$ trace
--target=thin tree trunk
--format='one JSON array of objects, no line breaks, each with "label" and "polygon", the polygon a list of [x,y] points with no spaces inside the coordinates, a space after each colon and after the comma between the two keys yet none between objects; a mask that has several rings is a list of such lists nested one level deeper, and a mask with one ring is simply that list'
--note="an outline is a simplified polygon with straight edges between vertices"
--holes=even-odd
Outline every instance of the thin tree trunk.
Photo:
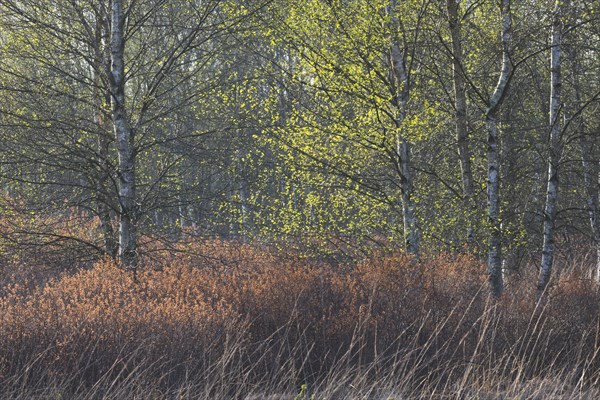
[{"label": "thin tree trunk", "polygon": [[455,97],[455,114],[456,132],[463,189],[463,206],[467,213],[466,242],[469,247],[474,244],[474,214],[473,199],[474,195],[472,170],[471,165],[471,152],[469,146],[469,141],[467,119],[467,108],[466,85],[465,78],[463,74],[463,56],[461,30],[462,27],[461,20],[458,14],[459,5],[457,0],[447,0],[448,21],[451,34],[452,53],[453,65],[453,78]]},{"label": "thin tree trunk", "polygon": [[[580,152],[582,159],[582,165],[584,185],[590,225],[592,232],[592,236],[596,250],[596,265],[594,273],[596,281],[600,281],[600,225],[598,197],[598,182],[594,178],[594,174],[591,159],[591,144],[587,138],[585,131],[585,122],[583,116],[579,115],[576,120],[576,134],[579,139]],[[574,102],[573,107],[576,112],[581,111],[582,103],[580,78],[582,75],[582,67],[579,60],[576,48],[572,45],[570,51],[566,51],[571,64],[571,70],[574,93]]]},{"label": "thin tree trunk", "polygon": [[110,213],[110,201],[108,181],[110,176],[110,164],[108,159],[110,140],[104,108],[106,104],[110,104],[110,94],[103,85],[100,76],[106,61],[110,59],[110,55],[105,53],[108,49],[105,34],[106,20],[104,15],[97,15],[95,38],[96,49],[94,72],[94,120],[95,124],[98,129],[97,149],[98,153],[98,177],[96,177],[96,196],[97,210],[103,234],[104,243],[106,254],[113,258],[117,258],[118,245],[112,223],[112,219]]},{"label": "thin tree trunk", "polygon": [[[590,143],[585,137],[583,132],[579,132],[579,143],[582,160],[582,164],[583,176],[588,214],[593,240],[596,250],[596,265],[594,273],[595,279],[600,282],[600,224],[598,198],[599,194],[597,189],[598,185],[598,181],[594,179],[594,175],[592,169],[590,149]],[[577,93],[575,103],[581,104],[578,100],[579,97]],[[580,108],[576,104],[576,109]],[[583,122],[578,123],[582,124]]]},{"label": "thin tree trunk", "polygon": [[187,201],[184,202],[182,195],[183,188],[181,186],[177,195],[178,207],[178,214],[179,226],[182,234],[185,233],[185,228],[188,226],[187,221]]},{"label": "thin tree trunk", "polygon": [[548,176],[544,214],[542,258],[538,283],[538,292],[540,296],[544,293],[550,280],[554,254],[554,234],[559,185],[559,165],[562,153],[562,134],[560,121],[561,107],[561,45],[563,26],[560,0],[555,5],[551,42],[551,70],[550,121],[550,149],[548,169]]},{"label": "thin tree trunk", "polygon": [[[542,209],[542,194],[544,189],[545,183],[543,179],[545,172],[545,161],[543,156],[545,139],[547,134],[546,127],[541,126],[537,130],[537,135],[532,137],[533,142],[531,146],[535,149],[533,162],[534,170],[534,182],[531,189],[531,195],[532,203],[536,210]],[[546,100],[546,96],[542,87],[544,83],[539,71],[532,69],[532,79],[534,80],[537,91],[539,97],[537,103],[539,106],[540,115],[546,116],[549,115],[549,104]],[[543,218],[540,212],[534,212],[527,222],[529,226],[540,227],[543,223]]]},{"label": "thin tree trunk", "polygon": [[501,72],[497,85],[490,99],[488,108],[485,115],[488,134],[487,144],[488,172],[487,192],[488,200],[488,218],[491,230],[488,245],[488,277],[491,294],[495,297],[501,296],[503,289],[502,262],[502,238],[500,214],[499,145],[499,137],[496,116],[507,93],[513,70],[511,58],[512,25],[511,18],[510,0],[501,0],[502,40],[503,52]]},{"label": "thin tree trunk", "polygon": [[500,196],[498,136],[498,132],[496,119],[489,114],[486,119],[486,124],[488,132],[488,138],[487,142],[488,148],[487,152],[488,172],[487,192],[488,202],[488,217],[490,228],[488,247],[488,278],[491,292],[493,296],[497,297],[501,296],[503,289],[502,261],[502,249],[501,242],[502,238],[500,216]]},{"label": "thin tree trunk", "polygon": [[400,41],[396,34],[399,30],[400,26],[396,11],[396,0],[392,0],[389,9],[391,17],[393,35],[391,39],[390,58],[395,110],[396,140],[396,168],[399,175],[403,215],[403,223],[406,251],[418,258],[420,254],[419,237],[416,218],[414,210],[415,206],[414,202],[412,169],[410,162],[410,144],[402,133],[402,127],[406,117],[406,112],[409,96],[410,84],[408,74],[406,70],[406,62],[405,57],[400,47]]},{"label": "thin tree trunk", "polygon": [[398,150],[401,175],[401,187],[402,199],[403,221],[405,236],[405,243],[407,251],[418,258],[420,255],[420,247],[418,230],[416,222],[415,210],[415,204],[413,198],[413,182],[410,161],[410,144],[404,139],[398,138],[399,146]]},{"label": "thin tree trunk", "polygon": [[112,219],[110,213],[110,205],[109,187],[108,183],[110,172],[110,168],[108,160],[108,153],[110,142],[103,119],[100,117],[98,124],[99,133],[98,142],[98,153],[99,175],[97,179],[97,187],[96,194],[97,210],[103,234],[104,242],[106,253],[113,258],[117,258],[118,244],[112,223]]},{"label": "thin tree trunk", "polygon": [[247,185],[243,177],[239,187],[240,199],[240,210],[241,238],[242,242],[246,243],[248,241],[250,230],[249,217],[248,200]]},{"label": "thin tree trunk", "polygon": [[245,141],[245,130],[241,129],[239,130],[240,140],[240,147],[236,153],[236,158],[239,182],[237,182],[239,197],[239,210],[240,214],[239,225],[239,230],[240,240],[244,243],[248,241],[250,230],[250,224],[248,200],[247,175],[244,160],[247,155],[246,149],[251,145]]},{"label": "thin tree trunk", "polygon": [[136,221],[137,217],[136,204],[136,187],[135,154],[133,146],[134,133],[129,124],[125,107],[125,74],[124,51],[125,44],[124,33],[124,15],[121,0],[112,0],[111,19],[111,71],[110,78],[112,111],[114,130],[118,154],[119,194],[120,211],[119,232],[119,258],[124,266],[131,269],[135,272],[138,260],[137,247]]}]

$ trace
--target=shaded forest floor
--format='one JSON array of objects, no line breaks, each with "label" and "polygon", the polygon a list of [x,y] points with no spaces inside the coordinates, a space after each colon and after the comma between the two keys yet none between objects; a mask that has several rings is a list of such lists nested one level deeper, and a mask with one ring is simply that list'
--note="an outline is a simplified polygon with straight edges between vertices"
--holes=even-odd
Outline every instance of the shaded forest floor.
[{"label": "shaded forest floor", "polygon": [[487,296],[484,265],[468,255],[452,254],[424,258],[419,263],[401,254],[378,256],[350,267],[320,262],[291,255],[283,257],[260,247],[207,241],[186,254],[167,252],[143,263],[136,280],[109,261],[42,279],[26,280],[22,274],[4,274],[0,300],[0,398],[105,399],[411,399],[600,398],[600,294],[581,265],[563,265],[555,279],[546,304],[535,308],[535,268],[510,281],[503,299],[493,303]]}]

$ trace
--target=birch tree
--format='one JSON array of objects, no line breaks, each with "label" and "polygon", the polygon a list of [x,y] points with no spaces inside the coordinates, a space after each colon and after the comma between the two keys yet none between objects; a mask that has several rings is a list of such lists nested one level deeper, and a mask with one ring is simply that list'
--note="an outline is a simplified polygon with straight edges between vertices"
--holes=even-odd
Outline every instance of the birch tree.
[{"label": "birch tree", "polygon": [[546,197],[544,211],[542,256],[537,288],[540,296],[544,293],[550,281],[555,249],[554,237],[559,185],[559,170],[563,148],[561,122],[562,109],[561,98],[561,56],[563,33],[563,0],[558,0],[555,5],[553,13],[553,19],[550,48],[550,105],[549,124],[550,128],[548,170],[547,178]]},{"label": "birch tree", "polygon": [[[319,187],[328,182],[325,190],[343,200],[327,201],[334,207],[357,197],[349,206],[352,211],[336,210],[331,213],[342,217],[337,220],[330,221],[318,220],[344,230],[369,231],[368,236],[389,235],[409,253],[418,256],[421,250],[415,179],[416,171],[412,155],[414,143],[426,137],[430,132],[419,130],[429,119],[432,107],[416,95],[417,67],[423,47],[418,46],[425,28],[430,1],[407,2],[387,1],[314,2],[292,5],[286,15],[282,15],[283,30],[277,30],[277,40],[292,48],[299,61],[292,77],[302,88],[292,96],[293,106],[289,123],[281,129],[278,138],[291,151],[296,153],[294,168],[306,174],[300,186],[311,180],[311,186]],[[298,191],[317,197],[316,191],[308,189]],[[349,222],[347,215],[358,220]],[[384,215],[378,214],[384,209],[389,210]]]},{"label": "birch tree", "polygon": [[92,237],[84,238],[77,234],[71,235],[53,230],[47,231],[41,226],[30,234],[46,237],[48,242],[63,241],[67,244],[86,245],[86,254],[106,254],[116,256],[116,240],[111,221],[111,203],[116,193],[111,184],[112,163],[109,154],[110,142],[110,115],[106,105],[110,102],[104,81],[105,71],[101,60],[110,58],[105,42],[109,36],[106,29],[109,23],[95,18],[103,11],[101,5],[89,9],[90,20],[96,19],[87,32],[77,23],[80,4],[72,1],[69,5],[62,2],[46,3],[1,1],[3,29],[9,40],[4,48],[9,56],[0,61],[3,80],[2,90],[7,100],[0,106],[7,116],[11,128],[1,132],[5,146],[3,154],[5,184],[15,196],[26,202],[26,206],[49,213],[66,214],[76,219],[75,212],[100,217],[103,233],[103,244]]},{"label": "birch tree", "polygon": [[138,217],[136,191],[136,178],[134,144],[134,131],[130,125],[126,111],[125,96],[125,61],[124,56],[125,44],[124,29],[126,16],[123,10],[121,0],[112,0],[111,15],[111,40],[110,44],[111,60],[109,80],[111,97],[112,118],[118,156],[118,189],[120,210],[119,231],[119,258],[124,265],[129,268],[135,268],[138,260],[137,247],[137,234],[136,230]]},{"label": "birch tree", "polygon": [[500,4],[502,23],[501,39],[502,43],[502,65],[500,75],[496,86],[489,100],[485,115],[487,130],[487,155],[488,171],[487,175],[488,217],[490,228],[490,235],[488,247],[488,272],[490,289],[493,296],[498,297],[503,293],[502,261],[502,239],[500,215],[500,192],[499,169],[500,165],[499,158],[499,136],[496,118],[499,110],[506,96],[513,71],[512,50],[511,46],[512,36],[511,4],[510,0],[502,0]]},{"label": "birch tree", "polygon": [[474,191],[473,176],[471,164],[471,152],[469,144],[469,135],[467,121],[467,97],[466,93],[467,87],[463,65],[462,30],[462,17],[459,13],[460,7],[460,0],[447,0],[446,4],[451,41],[452,73],[454,92],[454,107],[455,113],[456,135],[461,172],[463,195],[463,206],[467,212],[466,244],[472,245],[474,240],[474,228],[473,213]]},{"label": "birch tree", "polygon": [[[224,39],[261,4],[234,10],[228,1],[216,0],[198,3],[157,1],[104,1],[92,4],[66,0],[49,3],[36,0],[15,1],[1,0],[0,5],[5,11],[2,16],[10,35],[23,41],[24,46],[13,46],[13,64],[5,63],[4,73],[10,74],[22,88],[23,117],[13,111],[15,128],[27,134],[34,141],[5,132],[5,138],[16,144],[10,154],[19,167],[30,156],[32,172],[31,185],[60,187],[63,199],[74,199],[68,191],[77,188],[81,193],[74,202],[95,211],[102,223],[106,253],[115,255],[112,215],[119,219],[119,258],[125,267],[135,269],[138,257],[137,234],[143,221],[161,196],[157,192],[169,182],[179,179],[173,174],[182,155],[157,163],[158,169],[145,168],[155,151],[162,147],[195,149],[208,132],[223,132],[227,126],[219,126],[210,109],[215,101],[210,98],[224,82],[219,61],[223,48],[232,45]],[[168,122],[175,113],[187,114],[189,123],[183,130],[171,129]],[[44,165],[52,165],[52,171],[68,171],[70,180],[39,178],[50,171]],[[53,140],[36,134],[39,128],[53,133]],[[16,172],[9,178],[18,183],[20,178]],[[29,72],[19,67],[19,60],[29,67]],[[92,207],[89,199],[95,199],[96,205]],[[197,107],[201,100],[206,107]],[[53,154],[44,158],[41,153]]]},{"label": "birch tree", "polygon": [[114,201],[111,188],[112,166],[110,160],[110,153],[111,145],[115,140],[111,138],[109,118],[107,107],[111,102],[110,92],[106,90],[103,81],[103,73],[106,62],[110,59],[109,28],[108,11],[100,4],[98,8],[94,9],[95,17],[95,23],[93,27],[94,40],[92,41],[93,61],[92,72],[94,124],[97,128],[97,167],[98,172],[95,179],[96,193],[95,192],[97,212],[101,226],[105,249],[109,256],[116,259],[118,255],[118,239],[114,230],[112,220],[112,215],[118,208],[111,203]]},{"label": "birch tree", "polygon": [[407,47],[403,46],[399,35],[401,31],[396,0],[390,0],[389,13],[391,19],[390,56],[392,78],[391,82],[392,102],[395,106],[394,121],[396,132],[396,166],[400,181],[400,186],[402,197],[402,206],[404,225],[405,245],[408,252],[418,257],[420,253],[419,236],[415,213],[413,173],[411,163],[411,146],[403,131],[403,127],[406,117],[411,83],[407,71],[405,58],[408,53]]},{"label": "birch tree", "polygon": [[[585,58],[581,46],[584,35],[594,35],[588,29],[583,34],[579,32],[584,24],[582,14],[587,14],[585,6],[580,5],[570,8],[571,22],[564,30],[570,30],[569,34],[570,42],[564,47],[570,66],[570,82],[572,86],[572,99],[568,119],[574,127],[573,134],[577,140],[580,154],[585,201],[587,208],[592,240],[596,251],[596,263],[593,273],[596,280],[600,282],[600,220],[599,189],[600,179],[597,160],[595,160],[593,151],[595,142],[594,136],[590,134],[585,109],[591,102],[585,99],[584,83],[586,78]],[[592,99],[599,95],[595,94]],[[589,19],[585,23],[590,23]]]}]

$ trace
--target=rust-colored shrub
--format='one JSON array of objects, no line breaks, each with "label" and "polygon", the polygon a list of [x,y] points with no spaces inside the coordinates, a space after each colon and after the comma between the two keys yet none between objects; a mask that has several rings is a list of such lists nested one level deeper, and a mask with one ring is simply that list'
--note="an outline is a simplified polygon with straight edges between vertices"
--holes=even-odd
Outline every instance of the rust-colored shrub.
[{"label": "rust-colored shrub", "polygon": [[452,379],[447,365],[489,365],[499,360],[530,376],[542,373],[545,366],[586,368],[587,373],[600,367],[595,359],[598,348],[596,337],[600,300],[595,283],[572,270],[558,277],[543,308],[536,308],[534,285],[528,279],[511,283],[502,299],[495,302],[487,296],[485,265],[467,254],[445,254],[416,260],[404,254],[380,254],[344,269],[289,253],[283,258],[263,247],[215,241],[181,243],[177,253],[157,250],[144,260],[136,281],[110,261],[99,261],[95,266],[49,279],[43,285],[31,287],[18,283],[5,287],[0,300],[0,380],[22,375],[28,367],[38,380],[75,377],[73,385],[91,384],[107,374],[125,378],[139,365],[148,365],[155,381],[167,387],[193,375],[207,378],[216,368],[224,374],[235,364],[244,371],[237,375],[249,382],[260,382],[282,370],[294,384],[320,377],[343,360],[349,367],[379,360],[396,360],[403,355],[404,365],[414,365],[414,379]]},{"label": "rust-colored shrub", "polygon": [[[102,262],[91,269],[51,280],[45,286],[25,295],[14,289],[0,300],[0,358],[12,359],[15,366],[24,365],[34,357],[41,357],[50,375],[79,373],[84,378],[97,379],[123,360],[166,363],[173,370],[191,360],[204,360],[211,352],[216,351],[223,336],[241,321],[230,305],[211,296],[200,276],[188,276],[177,271],[161,274],[152,273],[142,274],[137,285],[130,276],[109,262]],[[141,360],[130,359],[130,354],[137,354]]]}]

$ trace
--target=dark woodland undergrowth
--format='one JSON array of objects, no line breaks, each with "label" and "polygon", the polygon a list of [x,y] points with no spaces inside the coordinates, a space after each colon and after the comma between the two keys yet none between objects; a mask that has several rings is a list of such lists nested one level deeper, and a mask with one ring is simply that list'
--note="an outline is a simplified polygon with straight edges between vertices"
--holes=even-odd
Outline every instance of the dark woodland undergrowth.
[{"label": "dark woodland undergrowth", "polygon": [[450,254],[426,257],[418,262],[402,254],[380,255],[355,265],[342,267],[294,256],[282,257],[256,246],[219,242],[194,244],[197,256],[168,253],[144,261],[136,280],[109,261],[34,282],[17,273],[13,279],[5,272],[0,300],[0,398],[13,399],[300,399],[449,399],[458,398],[497,399],[600,398],[599,319],[600,292],[581,265],[569,265],[564,259],[544,305],[535,306],[535,269],[512,278],[501,301],[488,299],[484,264],[465,254]]}]

